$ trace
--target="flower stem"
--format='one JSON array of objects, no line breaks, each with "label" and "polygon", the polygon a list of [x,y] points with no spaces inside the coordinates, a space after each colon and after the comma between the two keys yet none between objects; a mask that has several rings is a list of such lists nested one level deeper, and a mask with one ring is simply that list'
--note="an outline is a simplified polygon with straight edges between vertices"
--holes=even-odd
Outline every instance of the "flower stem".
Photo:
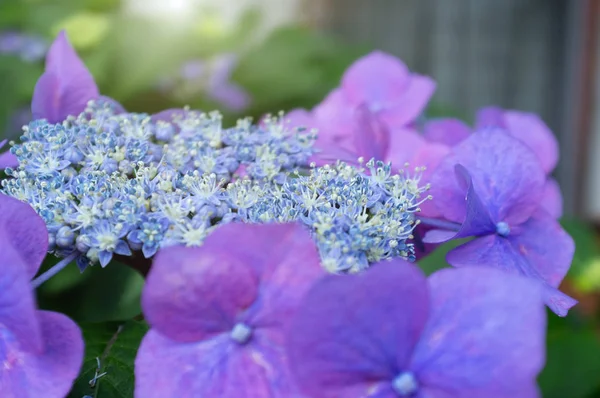
[{"label": "flower stem", "polygon": [[417,217],[421,224],[447,230],[454,231],[460,231],[461,224],[449,221],[432,218],[424,217]]},{"label": "flower stem", "polygon": [[54,276],[63,269],[77,257],[81,253],[75,252],[64,258],[45,272],[33,280],[32,280],[31,284],[34,289],[38,288],[42,284]]}]

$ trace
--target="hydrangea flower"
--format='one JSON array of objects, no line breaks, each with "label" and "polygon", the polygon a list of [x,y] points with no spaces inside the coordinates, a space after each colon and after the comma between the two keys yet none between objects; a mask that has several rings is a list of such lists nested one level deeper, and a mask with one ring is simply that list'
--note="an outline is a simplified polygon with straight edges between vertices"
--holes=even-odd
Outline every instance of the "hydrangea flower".
[{"label": "hydrangea flower", "polygon": [[354,107],[365,105],[369,111],[377,115],[387,127],[393,128],[406,126],[415,120],[422,112],[435,90],[435,82],[428,77],[411,73],[407,67],[400,60],[393,56],[379,51],[375,51],[356,61],[344,74],[342,78],[341,89],[346,100]]},{"label": "hydrangea flower", "polygon": [[3,192],[31,204],[46,222],[51,239],[51,250],[64,257],[76,252],[80,254],[79,263],[83,268],[91,261],[106,266],[115,255],[130,256],[131,249],[140,250],[150,258],[160,246],[176,244],[199,245],[208,231],[228,213],[237,211],[226,198],[226,185],[232,182],[240,165],[246,166],[248,178],[257,183],[283,182],[288,173],[307,165],[314,136],[282,128],[280,120],[275,118],[266,120],[261,129],[242,119],[234,128],[223,129],[219,113],[206,114],[188,109],[166,112],[154,118],[144,114],[119,113],[111,101],[98,100],[89,104],[84,113],[56,125],[38,119],[26,127],[20,143],[10,149],[18,157],[19,167],[5,171],[12,178],[2,181]]},{"label": "hydrangea flower", "polygon": [[0,263],[0,394],[4,397],[36,397],[61,398],[66,396],[79,372],[83,359],[83,341],[80,330],[72,320],[59,313],[37,310],[30,280],[36,273],[46,254],[48,237],[43,220],[27,205],[4,195],[0,195],[0,249],[2,256]]},{"label": "hydrangea flower", "polygon": [[[335,166],[326,165],[320,168],[313,168],[308,175],[298,175],[288,179],[280,186],[259,186],[256,200],[243,211],[238,210],[236,215],[240,220],[251,223],[300,221],[310,228],[319,248],[324,267],[332,272],[357,272],[365,269],[371,264],[386,258],[399,257],[415,260],[414,245],[410,242],[416,224],[415,217],[420,205],[428,198],[422,194],[427,190],[419,185],[419,175],[412,176],[405,172],[394,174],[390,164],[371,160],[364,167],[356,168],[339,161]],[[228,189],[228,193],[236,192],[245,182],[232,184]],[[244,189],[241,194],[235,194],[245,198],[249,196]]]},{"label": "hydrangea flower", "polygon": [[529,280],[490,269],[476,268],[439,271],[427,279],[417,267],[401,260],[377,264],[362,274],[339,276],[330,275],[321,279],[307,293],[290,325],[286,344],[290,367],[298,386],[305,395],[312,398],[484,397],[488,398],[539,397],[535,379],[544,365],[546,315],[539,291]]},{"label": "hydrangea flower", "polygon": [[541,206],[544,191],[545,175],[534,153],[519,141],[499,129],[489,129],[476,132],[454,148],[437,169],[432,179],[432,194],[444,198],[443,202],[437,202],[438,208],[445,219],[460,224],[458,231],[429,231],[424,240],[430,242],[439,242],[447,239],[474,236],[473,240],[450,251],[447,256],[447,262],[458,267],[474,265],[495,267],[538,280],[543,285],[546,303],[556,313],[563,316],[577,302],[556,289],[568,271],[574,254],[574,241]]},{"label": "hydrangea flower", "polygon": [[[198,246],[216,225],[234,221],[252,222],[301,221],[310,228],[317,241],[327,268],[336,272],[362,270],[372,262],[391,257],[414,258],[414,246],[408,241],[415,226],[414,214],[425,198],[419,198],[425,189],[420,169],[414,176],[396,173],[389,164],[372,162],[365,170],[355,159],[386,158],[388,132],[365,106],[360,114],[360,129],[355,129],[354,137],[358,150],[349,153],[354,166],[339,164],[321,171],[309,169],[309,160],[314,151],[315,133],[291,127],[281,118],[266,117],[256,126],[243,119],[233,128],[223,128],[219,113],[206,114],[188,109],[171,109],[152,115],[128,113],[112,100],[100,97],[91,76],[62,33],[53,44],[48,56],[47,69],[39,83],[33,108],[40,108],[39,118],[27,126],[21,139],[11,150],[18,159],[18,167],[6,169],[10,179],[2,182],[2,191],[32,205],[46,222],[50,236],[50,251],[62,257],[74,256],[82,270],[93,262],[105,266],[115,257],[138,268],[149,267],[149,262],[138,263],[153,256],[160,248],[172,245]],[[79,115],[72,114],[85,100],[95,97]],[[382,142],[371,143],[369,134],[378,134]],[[425,165],[430,161],[426,155],[420,157]],[[71,89],[75,85],[81,88],[79,93]],[[54,82],[46,88],[45,79]],[[412,142],[407,134],[405,144]],[[414,143],[422,138],[414,135]]]},{"label": "hydrangea flower", "polygon": [[[413,164],[412,160],[422,157],[428,143],[410,125],[423,111],[435,89],[435,82],[427,77],[410,73],[407,67],[398,59],[386,53],[376,51],[354,62],[343,75],[341,87],[334,90],[323,101],[310,112],[298,109],[288,115],[293,125],[319,129],[319,136],[316,146],[320,151],[314,160],[320,163],[341,160],[348,162],[354,161],[359,157],[392,162],[397,167],[402,167],[407,162]],[[430,152],[438,154],[439,150],[435,145]],[[431,156],[425,157],[433,162],[438,161]],[[422,163],[418,166],[430,166]]]},{"label": "hydrangea flower", "polygon": [[229,224],[220,227],[207,238],[203,246],[198,248],[173,247],[159,251],[149,275],[142,296],[142,308],[151,328],[142,341],[135,363],[136,381],[135,396],[141,398],[164,397],[165,393],[179,397],[276,397],[287,398],[296,396],[296,391],[288,372],[288,362],[283,348],[285,331],[291,318],[297,310],[300,299],[315,280],[324,274],[313,242],[304,227],[293,224],[252,225],[247,224]]}]

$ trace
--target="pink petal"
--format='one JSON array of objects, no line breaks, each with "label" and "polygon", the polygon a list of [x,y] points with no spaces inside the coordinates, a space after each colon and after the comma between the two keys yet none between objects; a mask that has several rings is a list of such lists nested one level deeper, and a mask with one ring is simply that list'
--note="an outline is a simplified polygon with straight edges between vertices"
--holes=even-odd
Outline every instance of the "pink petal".
[{"label": "pink petal", "polygon": [[397,99],[407,88],[410,83],[410,72],[404,63],[395,57],[380,51],[375,51],[354,62],[347,70],[342,79],[342,90],[350,102],[355,106],[366,105],[374,112],[393,106]]},{"label": "pink petal", "polygon": [[426,142],[424,138],[414,130],[407,128],[391,129],[389,140],[390,138],[389,147],[385,160],[392,163],[395,170],[404,168],[406,163],[410,163],[411,168],[422,166],[423,165],[414,163],[413,160],[417,154],[426,144]]},{"label": "pink petal", "polygon": [[435,91],[436,87],[435,81],[429,77],[413,74],[411,77],[409,85],[402,94],[402,96],[397,99],[392,107],[382,110],[381,115],[383,119],[389,126],[394,127],[407,126],[423,113]]},{"label": "pink petal", "polygon": [[[142,294],[142,307],[147,320],[157,331],[172,339],[182,342],[190,342],[205,339],[232,329],[237,315],[243,312],[257,298],[258,279],[246,265],[226,252],[214,250],[208,240],[200,247],[183,247],[173,246],[160,250],[155,257]],[[220,231],[215,231],[217,238]]]}]

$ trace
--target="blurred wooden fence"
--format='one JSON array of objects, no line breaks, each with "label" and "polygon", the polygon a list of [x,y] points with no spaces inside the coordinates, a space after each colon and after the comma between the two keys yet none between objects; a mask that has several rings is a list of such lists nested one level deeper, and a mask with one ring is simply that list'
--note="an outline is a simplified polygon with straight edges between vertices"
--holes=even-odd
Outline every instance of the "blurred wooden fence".
[{"label": "blurred wooden fence", "polygon": [[471,120],[478,108],[491,104],[538,113],[556,133],[561,143],[562,157],[557,174],[564,192],[567,213],[580,212],[584,182],[579,181],[584,156],[580,153],[586,146],[581,140],[581,116],[575,104],[580,104],[582,92],[580,85],[591,84],[581,81],[585,51],[582,45],[584,24],[591,0],[311,0],[320,11],[317,25],[323,30],[351,42],[368,45],[398,55],[412,70],[435,77],[439,85],[434,101],[455,108]]}]

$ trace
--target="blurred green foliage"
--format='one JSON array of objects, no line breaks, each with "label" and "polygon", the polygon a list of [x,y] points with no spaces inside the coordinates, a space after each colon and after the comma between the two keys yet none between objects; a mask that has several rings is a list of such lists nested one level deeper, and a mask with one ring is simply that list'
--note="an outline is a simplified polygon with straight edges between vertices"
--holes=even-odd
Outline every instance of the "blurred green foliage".
[{"label": "blurred green foliage", "polygon": [[[210,100],[201,92],[183,102],[160,88],[161,79],[177,74],[186,61],[210,58],[223,53],[237,54],[239,65],[233,73],[233,81],[243,87],[251,98],[251,106],[242,114],[256,117],[301,106],[311,107],[320,101],[328,91],[336,86],[343,71],[354,59],[365,53],[367,49],[356,49],[302,27],[285,27],[275,31],[263,41],[258,40],[255,33],[263,21],[259,14],[251,9],[244,13],[233,26],[227,26],[210,12],[200,13],[190,23],[182,24],[175,19],[138,15],[127,11],[120,0],[3,0],[0,4],[0,31],[17,31],[41,36],[50,42],[60,30],[65,29],[78,52],[94,76],[103,95],[115,98],[131,111],[152,113],[168,108],[188,105],[193,108],[206,110],[219,109],[219,105]],[[3,94],[0,98],[0,130],[7,125],[9,116],[18,109],[28,106],[35,83],[43,69],[43,61],[29,64],[13,56],[0,54],[0,88]],[[228,113],[225,109],[226,122],[230,122],[241,115]],[[5,135],[12,137],[18,133],[13,126]]]}]

